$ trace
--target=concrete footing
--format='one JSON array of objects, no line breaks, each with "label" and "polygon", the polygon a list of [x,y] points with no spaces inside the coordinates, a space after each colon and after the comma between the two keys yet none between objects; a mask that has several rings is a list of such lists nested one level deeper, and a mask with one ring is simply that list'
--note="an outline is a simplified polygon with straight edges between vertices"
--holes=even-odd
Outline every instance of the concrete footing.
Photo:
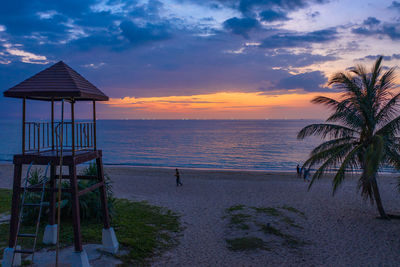
[{"label": "concrete footing", "polygon": [[107,252],[114,254],[117,253],[119,246],[119,244],[116,237],[114,229],[111,227],[108,229],[104,229],[103,227],[102,234],[102,243],[103,247],[102,249]]},{"label": "concrete footing", "polygon": [[[14,248],[6,248],[4,251],[3,258],[1,262],[1,266],[4,267],[20,266],[21,264],[21,255],[20,253],[16,253],[14,258],[14,262],[12,265],[13,256],[14,252]],[[20,249],[20,246],[17,246],[17,249]]]},{"label": "concrete footing", "polygon": [[88,256],[85,250],[80,251],[82,252],[73,252],[70,259],[71,266],[76,267],[91,267],[91,265],[89,263]]},{"label": "concrete footing", "polygon": [[44,244],[56,244],[57,240],[57,224],[53,224],[55,225],[46,225],[44,232],[43,241]]}]

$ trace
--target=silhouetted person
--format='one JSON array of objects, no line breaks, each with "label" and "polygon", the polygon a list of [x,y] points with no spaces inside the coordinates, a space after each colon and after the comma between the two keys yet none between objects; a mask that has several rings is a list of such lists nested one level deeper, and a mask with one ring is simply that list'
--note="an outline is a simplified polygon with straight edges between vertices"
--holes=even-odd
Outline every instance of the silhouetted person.
[{"label": "silhouetted person", "polygon": [[176,169],[176,174],[175,172],[176,180],[176,184],[177,186],[181,186],[184,184],[181,183],[180,176],[178,169]]},{"label": "silhouetted person", "polygon": [[296,168],[297,172],[297,175],[300,176],[300,167],[298,163]]}]

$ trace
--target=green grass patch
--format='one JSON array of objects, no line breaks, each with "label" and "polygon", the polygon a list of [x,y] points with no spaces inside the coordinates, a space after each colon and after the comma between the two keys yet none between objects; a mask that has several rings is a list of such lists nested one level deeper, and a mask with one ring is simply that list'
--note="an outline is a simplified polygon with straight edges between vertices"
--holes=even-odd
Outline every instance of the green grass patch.
[{"label": "green grass patch", "polygon": [[278,229],[274,227],[269,224],[265,225],[266,224],[261,224],[260,226],[262,231],[266,234],[271,234],[279,237],[283,239],[283,244],[291,247],[295,247],[299,245],[305,244],[305,242],[300,241],[295,237],[291,235],[283,233]]},{"label": "green grass patch", "polygon": [[230,224],[233,225],[237,225],[245,223],[248,219],[252,217],[251,215],[242,213],[238,213],[236,214],[232,214],[230,217]]},{"label": "green grass patch", "polygon": [[279,208],[284,209],[288,211],[302,215],[304,217],[305,217],[305,213],[295,208],[290,206],[285,205]]},{"label": "green grass patch", "polygon": [[265,213],[272,216],[281,216],[281,212],[277,209],[272,207],[250,207],[253,209],[258,213]]},{"label": "green grass patch", "polygon": [[255,237],[241,237],[243,238],[226,239],[226,241],[228,245],[228,249],[235,251],[244,251],[260,249],[265,250],[269,250],[269,249],[266,244],[262,239]]},{"label": "green grass patch", "polygon": [[[119,257],[126,266],[139,265],[147,265],[147,260],[151,257],[160,253],[166,249],[177,244],[177,235],[181,230],[179,222],[179,216],[167,209],[151,205],[145,202],[134,202],[123,199],[116,199],[114,204],[115,212],[112,221],[112,225],[114,228],[122,250],[127,250],[128,253]],[[81,224],[82,237],[84,243],[101,243],[102,229],[102,221],[94,220],[89,221],[85,220]],[[73,229],[71,220],[63,220],[61,224],[60,240],[62,248],[73,244]],[[7,246],[9,230],[9,224],[0,224],[0,248],[1,250]],[[55,246],[49,246],[45,245],[41,242],[47,218],[43,215],[43,222],[40,227],[38,239],[37,248],[52,248]],[[7,208],[3,210],[6,212],[10,210],[10,203],[5,200],[10,199],[11,195],[10,190],[0,190],[0,199],[5,199],[4,203],[8,203]],[[20,233],[34,233],[34,226],[27,225],[23,225]],[[30,244],[28,239],[19,239],[18,244],[28,248]]]},{"label": "green grass patch", "polygon": [[303,227],[295,223],[295,222],[292,218],[288,217],[287,218],[286,216],[281,219],[281,220],[290,226],[296,228],[303,229]]},{"label": "green grass patch", "polygon": [[244,223],[237,225],[237,228],[241,230],[249,230],[250,228],[251,227],[247,224]]},{"label": "green grass patch", "polygon": [[[292,207],[286,205],[281,207],[260,207],[254,206],[236,205],[226,209],[223,219],[227,219],[227,226],[229,227],[226,232],[226,242],[229,249],[235,251],[262,249],[270,250],[275,248],[276,244],[290,248],[296,248],[307,243],[298,239],[295,235],[296,231],[300,231],[303,227],[297,223],[297,219],[306,219],[304,213]],[[295,232],[293,228],[297,228]]]},{"label": "green grass patch", "polygon": [[225,210],[229,213],[230,212],[241,210],[243,210],[245,206],[241,204],[237,205],[235,205],[228,208]]},{"label": "green grass patch", "polygon": [[10,211],[12,195],[12,191],[7,189],[0,189],[0,214],[3,213],[9,212]]},{"label": "green grass patch", "polygon": [[262,231],[266,234],[272,234],[276,236],[283,237],[285,237],[285,234],[284,234],[278,229],[274,227],[269,224],[261,224],[260,226]]}]

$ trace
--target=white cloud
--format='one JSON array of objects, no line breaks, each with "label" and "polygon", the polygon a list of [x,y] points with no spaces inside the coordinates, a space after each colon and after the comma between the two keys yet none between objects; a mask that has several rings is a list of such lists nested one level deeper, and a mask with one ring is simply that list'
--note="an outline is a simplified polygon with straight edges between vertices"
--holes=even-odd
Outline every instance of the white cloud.
[{"label": "white cloud", "polygon": [[6,27],[4,25],[0,25],[0,32],[2,32],[6,30]]},{"label": "white cloud", "polygon": [[259,42],[247,42],[246,41],[245,46],[259,46],[262,44]]},{"label": "white cloud", "polygon": [[228,50],[224,51],[227,53],[234,54],[243,54],[245,50],[245,49],[246,48],[242,47],[236,50]]},{"label": "white cloud", "polygon": [[11,63],[11,61],[6,59],[5,57],[5,53],[4,52],[0,52],[0,64],[7,64]]},{"label": "white cloud", "polygon": [[97,69],[107,64],[103,62],[99,62],[101,63],[92,63],[83,65],[83,67]]},{"label": "white cloud", "polygon": [[54,10],[51,10],[43,12],[38,12],[36,13],[39,18],[42,19],[50,19],[55,16],[55,15],[59,13],[58,12]]},{"label": "white cloud", "polygon": [[98,12],[109,11],[112,13],[123,13],[125,4],[121,3],[113,4],[109,4],[108,1],[104,0],[103,0],[93,5],[89,8],[94,12]]},{"label": "white cloud", "polygon": [[[38,55],[35,54],[30,52],[27,52],[21,49],[17,48],[11,44],[10,43],[6,43],[2,45],[5,49],[5,53],[3,52],[4,55],[6,53],[12,56],[16,56],[21,58],[21,62],[33,64],[45,64],[49,63],[49,62],[46,56]],[[9,62],[5,64],[7,64],[10,62],[7,58],[6,62]]]}]

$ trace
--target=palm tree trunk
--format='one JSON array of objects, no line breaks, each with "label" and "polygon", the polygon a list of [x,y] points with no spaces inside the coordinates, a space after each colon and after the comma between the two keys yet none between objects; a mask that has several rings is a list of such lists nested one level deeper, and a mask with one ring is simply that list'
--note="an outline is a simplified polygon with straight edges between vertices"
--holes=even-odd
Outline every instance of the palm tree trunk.
[{"label": "palm tree trunk", "polygon": [[385,212],[383,207],[380,194],[377,183],[376,178],[377,177],[374,177],[371,182],[372,183],[372,187],[375,200],[377,205],[378,211],[382,219],[389,219],[389,218]]}]

